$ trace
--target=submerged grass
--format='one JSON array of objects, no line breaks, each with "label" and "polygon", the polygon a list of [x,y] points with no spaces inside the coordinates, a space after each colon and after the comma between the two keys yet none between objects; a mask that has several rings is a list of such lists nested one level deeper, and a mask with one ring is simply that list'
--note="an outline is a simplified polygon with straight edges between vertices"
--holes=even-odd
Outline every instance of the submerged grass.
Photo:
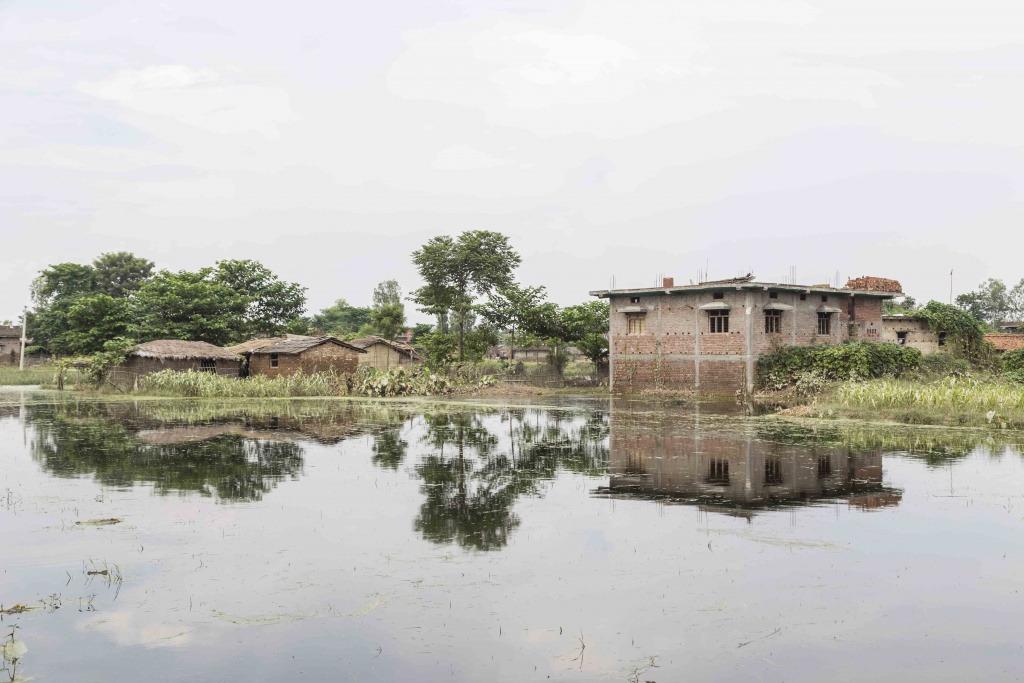
[{"label": "submerged grass", "polygon": [[272,378],[261,375],[255,375],[241,379],[221,376],[214,373],[189,371],[185,372],[167,370],[145,376],[139,393],[152,395],[215,398],[261,398],[327,396],[343,395],[347,392],[344,379],[332,373],[297,374]]},{"label": "submerged grass", "polygon": [[836,385],[817,402],[817,407],[834,411],[848,417],[881,417],[912,424],[939,424],[976,426],[989,425],[1001,428],[1024,429],[1024,385],[993,379],[983,379],[971,377],[949,377],[928,382],[908,380],[879,379],[862,382],[847,382]]},{"label": "submerged grass", "polygon": [[0,366],[0,386],[5,385],[47,385],[54,383],[55,372],[55,368],[50,365],[28,366],[22,372],[17,365],[12,366]]}]

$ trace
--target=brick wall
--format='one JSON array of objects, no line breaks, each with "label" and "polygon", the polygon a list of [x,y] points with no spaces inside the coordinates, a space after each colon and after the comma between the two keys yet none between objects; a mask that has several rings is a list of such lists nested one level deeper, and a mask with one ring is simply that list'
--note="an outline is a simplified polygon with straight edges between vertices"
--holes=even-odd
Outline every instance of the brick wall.
[{"label": "brick wall", "polygon": [[293,375],[301,369],[304,374],[333,371],[338,374],[355,372],[358,362],[359,353],[346,347],[328,342],[308,349],[298,354],[278,354],[278,368],[271,367],[271,356],[267,353],[254,353],[250,358],[249,375],[261,374],[269,377],[288,376]]}]

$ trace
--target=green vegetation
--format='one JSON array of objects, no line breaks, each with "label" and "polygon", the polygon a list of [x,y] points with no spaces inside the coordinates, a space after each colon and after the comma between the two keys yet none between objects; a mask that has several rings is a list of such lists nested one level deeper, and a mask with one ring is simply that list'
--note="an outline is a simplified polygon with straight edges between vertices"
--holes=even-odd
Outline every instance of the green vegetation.
[{"label": "green vegetation", "polygon": [[205,341],[221,345],[260,334],[271,335],[304,327],[301,317],[305,306],[304,287],[284,282],[258,262],[247,260],[218,261],[215,267],[174,273],[164,270],[153,275],[153,263],[124,252],[100,255],[91,265],[68,263],[54,265],[42,271],[33,284],[34,311],[28,317],[29,335],[33,338],[34,346],[59,355],[88,355],[102,350],[106,342],[121,337],[144,341],[165,338]]},{"label": "green vegetation", "polygon": [[18,365],[12,366],[0,366],[0,386],[9,385],[48,385],[54,383],[55,370],[54,366],[49,365],[27,366],[23,372],[19,370]]},{"label": "green vegetation", "polygon": [[832,381],[866,379],[900,375],[919,367],[922,356],[919,350],[893,344],[861,341],[832,346],[784,347],[773,353],[762,356],[758,362],[758,376],[763,387],[776,390],[803,383],[822,383]]},{"label": "green vegetation", "polygon": [[976,319],[993,328],[1004,322],[1011,321],[1018,321],[1024,318],[1024,279],[1011,288],[998,279],[989,279],[979,285],[975,291],[960,295],[956,299],[956,305],[970,314]]},{"label": "green vegetation", "polygon": [[228,377],[206,372],[164,370],[144,377],[141,382],[140,393],[153,395],[219,398],[262,398],[342,395],[346,393],[345,379],[331,373],[297,374],[274,378],[258,375],[241,379]]}]

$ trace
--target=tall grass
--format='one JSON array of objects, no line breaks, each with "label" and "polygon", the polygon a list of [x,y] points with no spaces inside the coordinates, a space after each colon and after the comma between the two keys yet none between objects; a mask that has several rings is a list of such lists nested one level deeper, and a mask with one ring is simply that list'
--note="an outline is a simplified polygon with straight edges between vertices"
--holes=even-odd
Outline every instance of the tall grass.
[{"label": "tall grass", "polygon": [[17,365],[12,366],[0,366],[0,386],[5,385],[38,385],[43,384],[48,385],[54,383],[55,369],[52,365],[27,366],[24,371],[20,371]]},{"label": "tall grass", "polygon": [[945,421],[966,424],[979,421],[982,417],[986,423],[1002,426],[1024,427],[1024,386],[1008,382],[985,380],[972,377],[949,377],[944,379],[926,383],[902,380],[880,379],[863,382],[851,382],[837,385],[832,392],[830,401],[841,407],[864,411],[914,414],[939,418],[935,422]]},{"label": "tall grass", "polygon": [[343,395],[347,392],[344,379],[332,373],[297,374],[274,378],[258,375],[238,379],[205,372],[165,370],[145,376],[141,381],[140,393],[154,395],[214,398],[264,398]]}]

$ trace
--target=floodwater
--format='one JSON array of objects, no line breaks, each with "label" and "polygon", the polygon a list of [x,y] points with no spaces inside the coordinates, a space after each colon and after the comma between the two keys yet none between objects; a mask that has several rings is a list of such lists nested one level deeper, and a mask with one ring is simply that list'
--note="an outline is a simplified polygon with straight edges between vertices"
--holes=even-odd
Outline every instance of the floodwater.
[{"label": "floodwater", "polygon": [[685,681],[1020,680],[1024,675],[1024,466],[1020,434],[800,421],[745,416],[740,410],[603,400],[515,406],[420,402],[276,401],[73,401],[48,392],[0,392],[0,680],[118,682],[157,681]]}]

